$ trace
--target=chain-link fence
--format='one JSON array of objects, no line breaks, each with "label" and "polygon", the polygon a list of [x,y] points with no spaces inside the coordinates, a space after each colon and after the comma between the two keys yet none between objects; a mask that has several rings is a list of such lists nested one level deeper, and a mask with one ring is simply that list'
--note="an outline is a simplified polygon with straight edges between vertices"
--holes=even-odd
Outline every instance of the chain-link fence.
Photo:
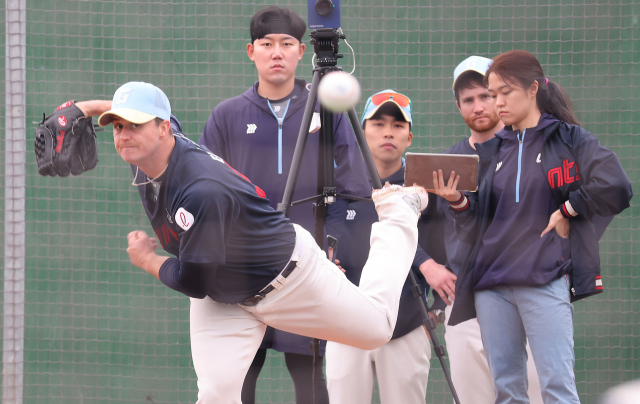
[{"label": "chain-link fence", "polygon": [[[288,6],[306,19],[306,3],[300,1],[194,0],[6,0],[0,42],[6,51],[0,84],[5,97],[0,123],[5,127],[0,181],[4,187],[4,217],[3,328],[4,396],[6,402],[45,403],[196,402],[196,383],[190,357],[188,326],[188,299],[172,291],[130,264],[125,251],[127,233],[138,228],[151,232],[136,189],[130,186],[131,170],[116,154],[109,131],[99,133],[99,167],[75,178],[40,178],[32,151],[33,122],[65,100],[110,99],[116,88],[130,80],[153,82],[167,93],[187,135],[197,140],[212,109],[223,100],[240,94],[257,80],[256,70],[246,55],[249,20],[254,13],[269,4]],[[640,2],[621,0],[474,0],[342,0],[343,29],[355,50],[356,73],[365,96],[389,87],[411,96],[414,108],[414,141],[411,151],[440,152],[469,134],[455,106],[451,86],[454,66],[472,53],[492,57],[507,50],[524,49],[536,54],[548,76],[569,92],[583,125],[617,154],[636,189],[640,181],[640,113],[632,101],[640,97]],[[575,304],[576,377],[581,400],[590,404],[612,384],[640,377],[640,209],[636,199],[630,208],[612,222],[600,245],[605,293]],[[271,353],[259,380],[258,403],[293,403],[293,387],[280,354]],[[434,356],[427,395],[427,403],[451,403],[451,398]],[[311,79],[311,47],[300,63],[297,77]],[[351,67],[355,61],[343,44],[341,66]],[[26,148],[26,163],[20,161]]]}]

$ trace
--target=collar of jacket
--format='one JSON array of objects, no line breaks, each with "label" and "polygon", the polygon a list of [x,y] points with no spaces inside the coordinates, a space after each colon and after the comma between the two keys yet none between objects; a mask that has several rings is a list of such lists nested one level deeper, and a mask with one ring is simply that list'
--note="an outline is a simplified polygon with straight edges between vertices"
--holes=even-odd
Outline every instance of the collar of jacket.
[{"label": "collar of jacket", "polygon": [[[403,164],[401,168],[393,174],[385,178],[380,179],[382,183],[383,187],[386,181],[393,185],[402,185],[404,184],[404,180],[405,166],[403,161]],[[372,187],[373,187],[373,183],[369,177],[369,182]]]},{"label": "collar of jacket", "polygon": [[[302,89],[301,93],[306,96],[300,96],[295,99],[292,99],[290,103],[286,119],[288,116],[292,116],[295,111],[305,106],[307,101],[309,92],[306,87],[307,83],[305,80],[299,79],[295,79],[294,85]],[[273,114],[270,109],[266,98],[260,96],[257,91],[259,82],[257,82],[243,94],[244,97],[273,117]]]}]

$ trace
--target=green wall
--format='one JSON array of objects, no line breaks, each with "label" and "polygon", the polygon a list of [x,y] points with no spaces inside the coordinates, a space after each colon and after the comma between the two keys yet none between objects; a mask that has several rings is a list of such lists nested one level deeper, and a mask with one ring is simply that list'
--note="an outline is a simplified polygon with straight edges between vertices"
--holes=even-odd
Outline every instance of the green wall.
[{"label": "green wall", "polygon": [[[33,122],[68,99],[110,98],[118,86],[133,79],[152,82],[165,90],[186,133],[196,141],[212,109],[222,100],[240,94],[258,78],[244,50],[249,39],[248,24],[252,14],[270,2],[263,1],[127,0],[102,1],[28,0],[27,5],[27,200],[27,256],[24,403],[113,403],[120,402],[183,403],[196,401],[196,384],[190,358],[188,327],[188,301],[130,264],[125,250],[127,233],[137,228],[151,231],[131,180],[130,168],[116,155],[109,130],[98,133],[100,160],[97,168],[76,178],[40,178],[32,152]],[[388,87],[409,95],[414,105],[414,141],[411,151],[438,152],[463,139],[468,131],[457,111],[451,91],[452,74],[456,64],[473,53],[490,57],[512,49],[525,49],[537,55],[548,77],[566,88],[585,127],[618,154],[636,190],[640,181],[640,113],[633,102],[640,97],[640,1],[518,0],[514,1],[408,0],[343,0],[343,28],[356,53],[357,71],[364,96]],[[605,293],[575,304],[576,377],[582,403],[595,403],[598,395],[615,383],[640,377],[640,209],[637,201],[611,224],[600,245]],[[294,399],[291,382],[280,355],[272,353],[260,377],[258,397],[260,403],[292,403]],[[433,357],[427,403],[452,402],[438,362]],[[311,47],[300,64],[297,77],[311,79]],[[288,6],[306,19],[306,3],[287,0],[275,3]],[[340,63],[350,70],[354,59],[348,54]],[[342,54],[351,52],[342,44]]]}]

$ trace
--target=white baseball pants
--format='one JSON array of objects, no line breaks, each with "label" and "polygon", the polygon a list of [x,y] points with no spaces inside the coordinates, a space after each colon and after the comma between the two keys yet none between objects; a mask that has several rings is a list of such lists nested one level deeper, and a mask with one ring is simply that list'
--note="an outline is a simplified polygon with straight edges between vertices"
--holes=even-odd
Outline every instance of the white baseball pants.
[{"label": "white baseball pants", "polygon": [[[493,404],[495,400],[495,394],[492,379],[482,341],[480,327],[476,318],[468,320],[455,326],[446,326],[453,306],[447,306],[445,310],[446,317],[445,326],[445,342],[450,365],[451,377],[461,404]],[[528,342],[526,347],[528,358],[527,364],[528,382],[528,393],[531,404],[543,404],[538,376]]]},{"label": "white baseball pants", "polygon": [[374,382],[377,378],[379,389],[381,404],[424,404],[430,367],[431,351],[430,343],[424,328],[420,326],[404,336],[390,341],[386,344],[373,350],[365,350],[329,341],[326,348],[326,371],[329,395],[331,404],[371,404]]},{"label": "white baseball pants", "polygon": [[198,404],[241,404],[241,389],[246,373],[262,340],[267,325],[288,332],[337,342],[365,349],[374,349],[388,342],[394,330],[402,288],[408,274],[417,243],[417,215],[406,203],[378,206],[379,222],[372,226],[370,255],[362,273],[360,288],[353,285],[337,267],[328,260],[311,235],[301,227],[294,225],[296,232],[296,245],[292,258],[298,265],[287,278],[278,277],[277,288],[254,307],[221,304],[209,299],[192,299],[190,316],[192,357],[198,381]]}]

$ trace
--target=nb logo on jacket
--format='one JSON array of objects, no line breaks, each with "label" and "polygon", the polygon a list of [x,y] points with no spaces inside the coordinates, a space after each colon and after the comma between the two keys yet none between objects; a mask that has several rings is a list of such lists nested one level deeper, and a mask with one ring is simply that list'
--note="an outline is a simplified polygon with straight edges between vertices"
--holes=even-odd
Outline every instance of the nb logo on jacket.
[{"label": "nb logo on jacket", "polygon": [[247,124],[247,134],[254,134],[257,129],[257,125],[255,124]]}]

